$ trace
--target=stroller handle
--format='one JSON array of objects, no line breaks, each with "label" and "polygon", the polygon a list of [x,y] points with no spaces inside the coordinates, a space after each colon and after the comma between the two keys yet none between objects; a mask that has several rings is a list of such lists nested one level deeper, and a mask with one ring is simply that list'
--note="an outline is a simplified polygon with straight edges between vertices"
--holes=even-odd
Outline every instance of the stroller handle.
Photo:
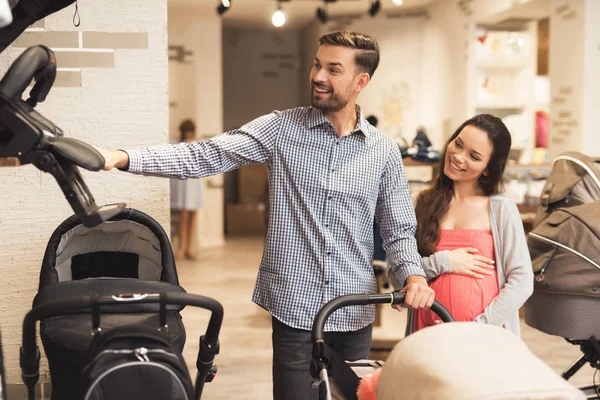
[{"label": "stroller handle", "polygon": [[214,351],[202,356],[203,362],[212,364],[212,360],[219,349],[218,337],[223,317],[223,306],[217,301],[208,297],[184,293],[159,293],[155,294],[141,294],[137,295],[125,294],[98,297],[88,296],[68,298],[51,302],[35,307],[27,313],[23,322],[22,345],[20,352],[20,364],[24,383],[28,386],[34,387],[39,377],[39,367],[40,353],[36,341],[36,322],[50,317],[66,314],[89,307],[121,303],[126,299],[130,302],[143,303],[158,303],[171,305],[192,306],[206,309],[212,312],[207,328],[206,333],[202,338],[206,346]]},{"label": "stroller handle", "polygon": [[[51,121],[33,108],[40,102],[44,102],[56,78],[56,55],[47,47],[39,45],[29,47],[16,59],[0,82],[0,158],[15,158],[19,161],[18,165],[32,164],[40,170],[49,173],[54,177],[74,212],[81,218],[83,224],[88,227],[93,227],[112,217],[126,206],[122,203],[99,207],[79,171],[78,166],[93,171],[101,171],[105,162],[104,157],[92,146],[77,139],[64,137],[63,131]],[[29,85],[33,78],[36,82],[25,102],[21,98],[23,92]]]},{"label": "stroller handle", "polygon": [[[324,329],[325,323],[329,316],[335,311],[341,308],[354,305],[385,304],[383,303],[400,304],[404,303],[406,294],[403,292],[390,292],[392,293],[374,294],[361,294],[340,296],[326,303],[318,312],[313,323],[312,332],[312,342],[324,341]],[[435,300],[430,309],[439,316],[443,322],[454,322],[454,319],[448,310],[443,305]]]},{"label": "stroller handle", "polygon": [[30,93],[31,96],[27,103],[33,107],[39,102],[44,101],[55,80],[56,74],[56,63],[54,53],[48,48],[41,45],[30,47],[18,57],[0,82],[0,92],[10,99],[20,99],[23,92],[35,77],[36,83]]}]

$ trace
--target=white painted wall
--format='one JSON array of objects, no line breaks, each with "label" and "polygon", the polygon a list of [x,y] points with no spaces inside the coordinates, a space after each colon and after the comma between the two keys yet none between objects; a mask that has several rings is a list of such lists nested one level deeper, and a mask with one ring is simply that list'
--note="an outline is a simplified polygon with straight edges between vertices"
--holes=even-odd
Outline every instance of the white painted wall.
[{"label": "white painted wall", "polygon": [[597,45],[600,40],[600,2],[593,0],[568,0],[560,1],[552,0],[552,13],[550,19],[550,51],[549,70],[551,91],[549,140],[548,147],[550,160],[565,151],[578,151],[594,156],[600,156],[600,146],[598,142],[598,127],[600,123],[600,78],[598,74],[600,67],[600,50]]},{"label": "white painted wall", "polygon": [[[550,18],[550,36],[549,73],[551,86],[550,127],[548,144],[549,158],[551,159],[568,149],[575,150],[581,147],[582,140],[581,133],[583,125],[584,89],[585,79],[584,75],[585,59],[585,13],[584,1],[553,1],[553,11]],[[566,6],[569,13],[573,11],[574,17],[563,18],[563,13],[556,9],[560,6]],[[568,58],[570,62],[563,62]]]},{"label": "white painted wall", "polygon": [[598,130],[600,123],[600,12],[600,2],[592,0],[585,1],[585,8],[584,27],[585,31],[584,70],[584,76],[585,82],[583,115],[584,117],[581,144],[580,150],[589,155],[600,157],[600,136]]},{"label": "white painted wall", "polygon": [[[167,110],[166,2],[157,0],[137,0],[124,2],[115,0],[99,1],[79,0],[81,27],[75,28],[72,23],[74,5],[46,18],[46,29],[53,31],[68,30],[111,32],[148,32],[148,49],[115,50],[115,68],[83,68],[81,88],[55,88],[37,109],[62,128],[66,135],[103,147],[132,147],[167,142]],[[8,383],[20,383],[20,370],[18,366],[21,327],[24,314],[29,310],[38,285],[40,267],[46,243],[56,226],[73,213],[51,175],[39,173],[32,165],[16,168],[0,168],[0,269],[0,321]],[[145,178],[116,171],[83,174],[99,205],[122,201],[151,215],[169,231],[168,182],[157,178]],[[4,74],[8,67],[23,49],[9,48],[0,55],[0,74]]]}]

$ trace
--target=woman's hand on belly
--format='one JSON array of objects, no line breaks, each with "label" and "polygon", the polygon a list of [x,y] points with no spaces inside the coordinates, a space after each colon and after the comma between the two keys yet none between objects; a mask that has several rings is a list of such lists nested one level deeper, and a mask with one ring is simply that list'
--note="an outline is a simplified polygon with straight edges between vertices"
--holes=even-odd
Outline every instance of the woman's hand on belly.
[{"label": "woman's hand on belly", "polygon": [[450,251],[450,264],[452,273],[469,276],[482,279],[486,275],[492,275],[494,268],[494,261],[488,258],[478,254],[479,250],[475,248],[466,247],[464,248],[460,248]]}]

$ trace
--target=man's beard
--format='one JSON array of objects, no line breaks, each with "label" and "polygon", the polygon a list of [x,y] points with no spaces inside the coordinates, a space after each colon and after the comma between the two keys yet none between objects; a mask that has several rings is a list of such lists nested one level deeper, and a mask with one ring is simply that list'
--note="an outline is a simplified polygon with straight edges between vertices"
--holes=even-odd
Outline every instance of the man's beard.
[{"label": "man's beard", "polygon": [[328,93],[329,97],[327,100],[318,100],[316,97],[316,90],[315,90],[317,86],[313,85],[312,88],[311,102],[313,107],[321,110],[327,112],[336,112],[341,110],[345,108],[348,103],[348,99],[343,98],[335,92]]}]

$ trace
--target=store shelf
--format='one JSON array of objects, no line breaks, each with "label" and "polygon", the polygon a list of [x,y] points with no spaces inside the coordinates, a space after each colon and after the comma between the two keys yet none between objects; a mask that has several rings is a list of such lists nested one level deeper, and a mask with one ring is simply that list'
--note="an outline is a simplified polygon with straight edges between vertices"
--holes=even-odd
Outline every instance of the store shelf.
[{"label": "store shelf", "polygon": [[[534,95],[536,64],[536,55],[534,51],[537,47],[537,25],[533,22],[527,22],[525,30],[494,30],[484,26],[472,25],[473,33],[470,49],[469,83],[470,97],[468,104],[474,114],[490,114],[502,119],[512,135],[514,153],[519,149],[520,156],[515,158],[522,162],[531,162],[533,158],[535,123],[536,99]],[[546,82],[539,82],[537,92],[548,92]]]},{"label": "store shelf", "polygon": [[476,104],[476,109],[489,110],[522,110],[526,108],[526,105],[522,103],[498,102],[481,102]]},{"label": "store shelf", "polygon": [[489,60],[479,60],[475,63],[477,67],[483,69],[515,69],[515,70],[527,68],[531,62],[526,59],[517,59],[513,60],[509,59],[491,59]]}]

